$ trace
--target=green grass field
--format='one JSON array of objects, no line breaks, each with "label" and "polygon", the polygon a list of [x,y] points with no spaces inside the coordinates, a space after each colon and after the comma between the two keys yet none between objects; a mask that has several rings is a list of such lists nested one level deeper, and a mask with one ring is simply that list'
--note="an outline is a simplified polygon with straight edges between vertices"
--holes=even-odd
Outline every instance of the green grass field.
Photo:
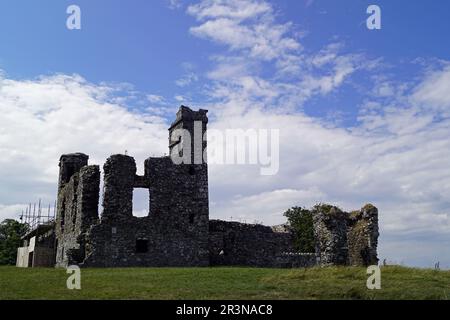
[{"label": "green grass field", "polygon": [[382,267],[382,290],[367,290],[366,285],[367,276],[365,268],[343,268],[280,269],[234,268],[147,268],[107,269],[81,269],[81,290],[67,290],[66,283],[68,276],[64,269],[21,269],[13,267],[0,267],[0,299],[171,299],[450,299],[450,271],[423,270],[398,267]]}]

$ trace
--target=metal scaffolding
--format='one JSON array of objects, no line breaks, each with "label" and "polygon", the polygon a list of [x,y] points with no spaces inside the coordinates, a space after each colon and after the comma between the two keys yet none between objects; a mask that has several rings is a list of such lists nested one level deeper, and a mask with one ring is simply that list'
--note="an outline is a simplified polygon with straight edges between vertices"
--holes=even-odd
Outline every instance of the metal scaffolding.
[{"label": "metal scaffolding", "polygon": [[34,204],[30,203],[22,212],[20,216],[20,221],[28,225],[30,231],[37,229],[40,225],[48,225],[54,222],[56,213],[56,200],[53,205],[53,208],[51,204],[47,204],[49,205],[43,208],[41,199],[39,199],[38,204],[34,203]]}]

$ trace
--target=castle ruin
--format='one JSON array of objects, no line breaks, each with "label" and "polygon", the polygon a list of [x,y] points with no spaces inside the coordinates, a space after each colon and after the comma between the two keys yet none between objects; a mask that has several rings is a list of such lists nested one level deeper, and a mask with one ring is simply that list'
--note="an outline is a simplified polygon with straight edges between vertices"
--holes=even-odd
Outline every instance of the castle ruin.
[{"label": "castle ruin", "polygon": [[[322,206],[314,216],[315,253],[298,253],[294,248],[294,232],[286,225],[273,227],[215,220],[209,220],[208,163],[195,161],[191,164],[175,164],[171,157],[175,152],[181,156],[190,154],[193,160],[197,154],[206,150],[206,140],[199,145],[174,133],[179,129],[183,129],[193,136],[196,127],[206,134],[208,119],[206,110],[193,111],[189,108],[182,106],[169,130],[169,146],[170,156],[148,158],[144,164],[144,176],[137,175],[135,159],[126,155],[112,155],[103,166],[103,211],[99,216],[100,168],[96,165],[89,165],[87,155],[80,153],[62,155],[59,162],[57,210],[54,227],[32,240],[33,232],[26,236],[24,248],[19,248],[18,266],[50,266],[65,267],[69,265],[78,265],[84,267],[167,267],[245,266],[262,267],[307,267],[317,265],[368,265],[377,263],[378,210],[369,204],[359,211],[346,213],[335,207]],[[147,217],[133,217],[133,191],[136,187],[148,190],[149,212]],[[33,258],[42,263],[26,262],[30,253],[27,245],[31,240],[37,248],[45,246],[46,259]]]}]

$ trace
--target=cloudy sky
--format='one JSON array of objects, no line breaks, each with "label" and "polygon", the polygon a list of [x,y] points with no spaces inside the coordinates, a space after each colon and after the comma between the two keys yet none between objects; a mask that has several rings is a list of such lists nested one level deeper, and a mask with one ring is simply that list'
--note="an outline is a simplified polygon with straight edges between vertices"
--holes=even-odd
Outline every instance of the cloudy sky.
[{"label": "cloudy sky", "polygon": [[[38,1],[13,0],[0,3],[0,220],[18,216],[27,203],[41,199],[46,203],[55,201],[59,154],[81,151],[89,154],[91,163],[101,165],[110,154],[127,152],[136,158],[141,173],[145,157],[167,154],[167,128],[180,104],[210,110],[210,128],[280,129],[280,169],[275,176],[262,176],[258,166],[210,165],[210,217],[276,224],[284,222],[283,211],[292,206],[311,206],[319,202],[334,203],[347,210],[356,209],[369,202],[379,207],[381,230],[379,254],[382,259],[414,266],[431,267],[439,260],[444,267],[450,267],[450,57],[448,1],[283,0],[270,2],[262,0],[193,1],[171,0],[106,0]],[[382,30],[368,30],[366,8],[377,3],[382,9]],[[68,30],[66,8],[75,3],[81,8],[81,30]],[[146,206],[145,196],[136,194],[136,214],[142,214]]]}]

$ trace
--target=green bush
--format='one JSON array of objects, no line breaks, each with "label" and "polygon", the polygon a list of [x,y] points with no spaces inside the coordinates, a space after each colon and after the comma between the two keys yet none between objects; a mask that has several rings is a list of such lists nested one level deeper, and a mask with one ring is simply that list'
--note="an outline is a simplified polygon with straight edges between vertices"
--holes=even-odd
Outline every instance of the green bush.
[{"label": "green bush", "polygon": [[314,253],[315,251],[314,235],[312,213],[311,211],[300,207],[293,207],[285,212],[284,215],[287,219],[289,224],[292,228],[294,232],[295,236],[295,243],[294,241],[295,248],[298,252],[309,253]]},{"label": "green bush", "polygon": [[18,221],[11,219],[5,219],[0,225],[0,265],[16,265],[17,249],[21,244],[21,238],[27,230],[27,225],[18,222]]}]

